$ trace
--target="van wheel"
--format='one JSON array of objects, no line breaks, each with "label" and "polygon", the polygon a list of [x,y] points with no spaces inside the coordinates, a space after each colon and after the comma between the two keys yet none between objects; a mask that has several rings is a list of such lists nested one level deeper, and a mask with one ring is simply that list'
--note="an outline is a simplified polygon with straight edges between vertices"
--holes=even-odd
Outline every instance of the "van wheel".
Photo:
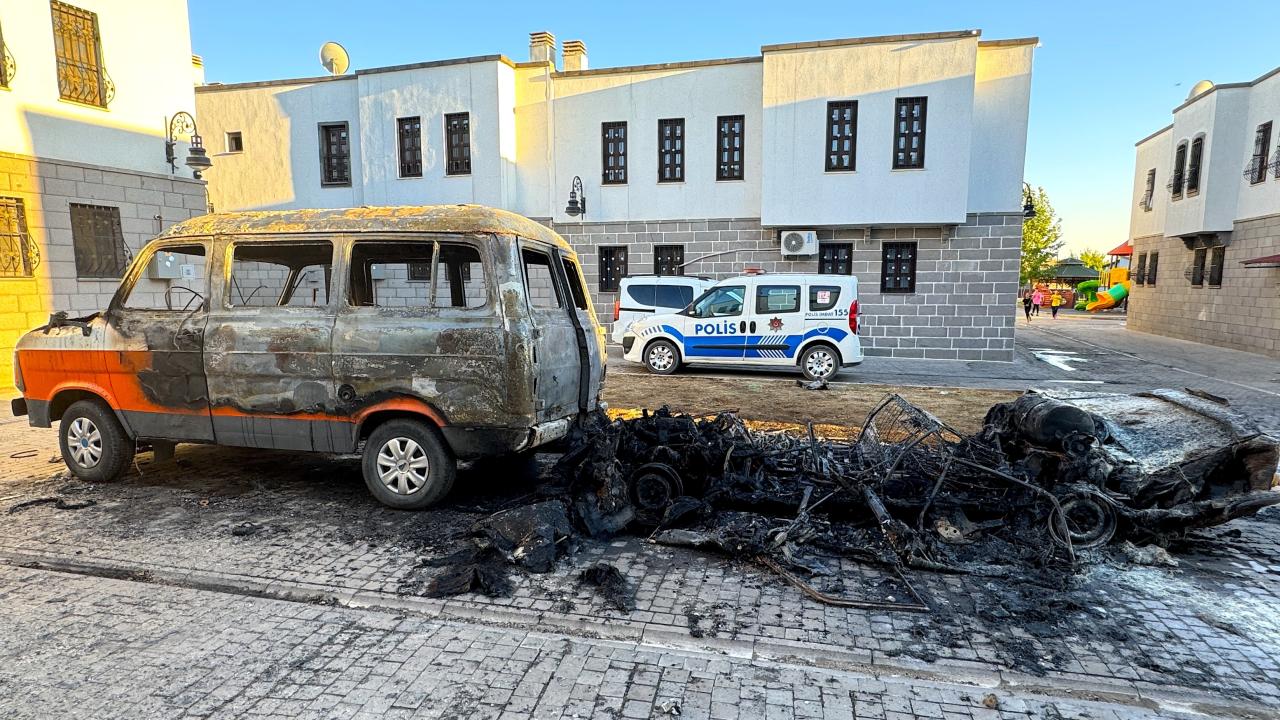
[{"label": "van wheel", "polygon": [[838,372],[840,363],[838,352],[828,345],[818,344],[810,347],[802,354],[799,364],[805,378],[811,380],[821,379],[828,380]]},{"label": "van wheel", "polygon": [[452,488],[456,474],[456,462],[435,429],[419,421],[403,419],[389,421],[377,427],[367,439],[363,453],[362,470],[367,487],[377,500],[388,506],[400,509],[422,509],[437,503],[447,495]]},{"label": "van wheel", "polygon": [[652,373],[662,375],[671,375],[679,368],[679,353],[674,344],[666,340],[656,340],[646,348],[643,359],[648,370]]},{"label": "van wheel", "polygon": [[67,467],[75,476],[91,482],[103,482],[118,479],[132,461],[135,453],[135,444],[127,435],[113,412],[99,401],[81,400],[70,405],[62,416],[59,426],[59,442],[61,454]]}]

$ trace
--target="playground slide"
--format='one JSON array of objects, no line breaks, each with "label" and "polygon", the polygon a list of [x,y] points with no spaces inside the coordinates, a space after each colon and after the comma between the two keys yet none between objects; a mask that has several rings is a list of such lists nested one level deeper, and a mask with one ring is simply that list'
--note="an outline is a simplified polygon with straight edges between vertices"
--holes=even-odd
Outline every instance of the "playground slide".
[{"label": "playground slide", "polygon": [[1108,309],[1116,306],[1127,297],[1129,290],[1129,282],[1127,280],[1116,284],[1107,290],[1098,294],[1097,300],[1086,305],[1085,309],[1091,312]]}]

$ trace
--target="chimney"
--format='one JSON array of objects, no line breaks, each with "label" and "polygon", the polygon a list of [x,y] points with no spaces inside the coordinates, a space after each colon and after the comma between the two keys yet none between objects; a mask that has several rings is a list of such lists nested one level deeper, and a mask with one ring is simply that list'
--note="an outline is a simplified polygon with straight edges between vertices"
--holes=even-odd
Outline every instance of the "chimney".
[{"label": "chimney", "polygon": [[555,64],[555,37],[551,33],[543,31],[530,33],[530,54],[529,58],[531,62],[541,62]]},{"label": "chimney", "polygon": [[562,48],[563,58],[563,68],[565,72],[584,70],[588,70],[588,59],[585,44],[579,40],[566,40]]}]

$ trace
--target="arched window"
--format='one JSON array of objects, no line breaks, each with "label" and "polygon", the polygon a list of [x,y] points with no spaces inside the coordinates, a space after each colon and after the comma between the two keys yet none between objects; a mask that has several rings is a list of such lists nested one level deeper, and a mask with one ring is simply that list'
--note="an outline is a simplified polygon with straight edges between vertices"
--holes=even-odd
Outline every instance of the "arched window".
[{"label": "arched window", "polygon": [[1176,152],[1171,183],[1170,185],[1174,200],[1179,198],[1183,195],[1187,155],[1187,143],[1183,142],[1178,145]]},{"label": "arched window", "polygon": [[1191,144],[1185,183],[1186,194],[1190,195],[1198,193],[1200,186],[1200,181],[1203,147],[1203,136],[1194,139]]}]

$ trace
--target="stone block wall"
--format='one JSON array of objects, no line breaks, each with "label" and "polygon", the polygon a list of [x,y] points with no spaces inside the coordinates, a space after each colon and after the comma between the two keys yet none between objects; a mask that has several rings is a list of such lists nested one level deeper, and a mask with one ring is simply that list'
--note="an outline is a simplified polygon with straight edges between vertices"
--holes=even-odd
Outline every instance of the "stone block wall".
[{"label": "stone block wall", "polygon": [[[852,243],[852,273],[859,279],[860,333],[864,353],[869,356],[970,360],[1012,361],[1022,224],[1021,214],[970,214],[962,226],[941,226],[829,229],[819,230],[819,242]],[[608,325],[617,294],[599,291],[599,246],[628,246],[628,274],[653,274],[653,245],[683,245],[688,275],[706,275],[717,279],[740,274],[747,265],[769,272],[819,272],[819,257],[783,258],[777,228],[763,228],[755,218],[556,224],[552,226],[577,250],[600,320]],[[916,290],[912,294],[880,293],[883,242],[917,242]]]},{"label": "stone block wall", "polygon": [[13,376],[12,357],[16,339],[31,328],[44,324],[51,312],[65,310],[75,314],[86,314],[106,308],[118,284],[118,279],[82,279],[77,277],[69,204],[74,203],[119,207],[124,243],[133,254],[167,225],[207,212],[205,185],[201,181],[0,152],[0,197],[22,199],[29,242],[39,251],[39,261],[29,277],[0,277],[0,395],[11,395]]},{"label": "stone block wall", "polygon": [[1280,253],[1280,214],[1236,222],[1226,247],[1222,283],[1217,288],[1208,284],[1208,267],[1203,286],[1191,286],[1189,273],[1194,261],[1194,252],[1178,237],[1150,236],[1133,239],[1133,264],[1136,269],[1140,255],[1160,254],[1156,285],[1132,283],[1128,309],[1128,328],[1140,331],[1280,357],[1280,267],[1245,267],[1241,261]]}]

